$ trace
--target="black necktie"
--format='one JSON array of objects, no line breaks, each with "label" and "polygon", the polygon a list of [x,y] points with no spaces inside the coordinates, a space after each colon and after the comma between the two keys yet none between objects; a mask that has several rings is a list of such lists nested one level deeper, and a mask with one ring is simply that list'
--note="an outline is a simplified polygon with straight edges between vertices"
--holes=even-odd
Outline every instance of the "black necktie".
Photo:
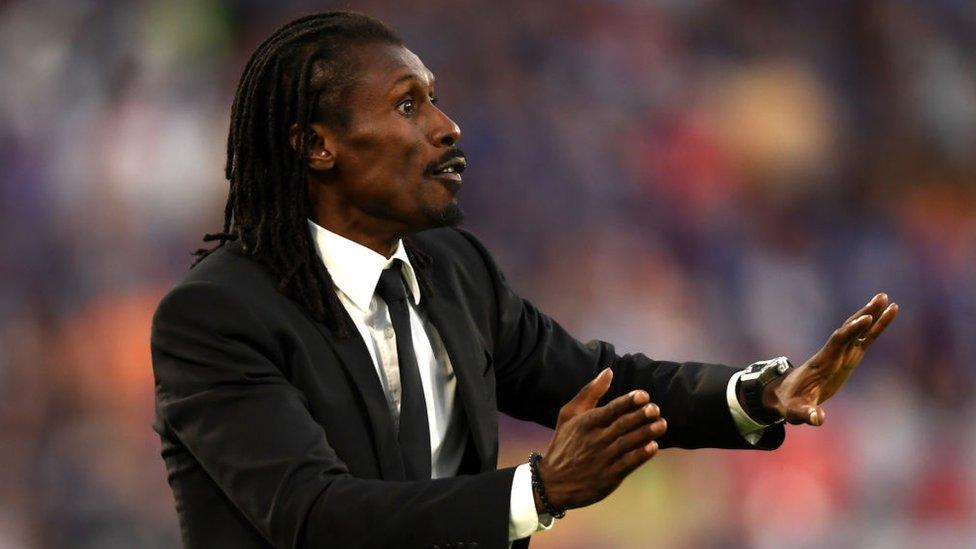
[{"label": "black necktie", "polygon": [[387,303],[395,334],[401,391],[398,440],[405,468],[407,480],[429,480],[431,476],[431,452],[426,403],[415,352],[413,347],[406,288],[397,261],[395,266],[384,270],[381,275],[376,292]]}]

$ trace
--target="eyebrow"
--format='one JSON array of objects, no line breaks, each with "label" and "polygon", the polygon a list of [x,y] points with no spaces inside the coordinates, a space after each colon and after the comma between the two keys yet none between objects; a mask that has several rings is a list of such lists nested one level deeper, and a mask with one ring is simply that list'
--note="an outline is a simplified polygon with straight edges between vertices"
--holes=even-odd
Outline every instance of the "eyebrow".
[{"label": "eyebrow", "polygon": [[[419,77],[416,74],[410,73],[402,76],[396,79],[391,86],[391,90],[402,83],[411,80],[420,81]],[[432,86],[435,82],[435,78],[433,73],[429,73],[430,77],[430,82]]]}]

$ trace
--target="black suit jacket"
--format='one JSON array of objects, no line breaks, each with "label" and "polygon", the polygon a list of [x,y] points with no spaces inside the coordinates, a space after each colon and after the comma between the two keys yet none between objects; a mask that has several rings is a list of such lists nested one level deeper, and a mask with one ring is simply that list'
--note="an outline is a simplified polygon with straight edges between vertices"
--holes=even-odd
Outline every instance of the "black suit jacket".
[{"label": "black suit jacket", "polygon": [[[491,549],[506,547],[513,468],[497,470],[497,411],[553,428],[559,409],[604,367],[613,367],[614,379],[606,400],[638,387],[648,390],[670,424],[660,446],[750,448],[736,429],[726,403],[725,388],[734,369],[718,365],[656,361],[639,354],[619,356],[604,342],[581,343],[511,290],[484,247],[469,233],[455,229],[437,229],[414,235],[415,243],[430,255],[433,295],[422,295],[421,306],[442,337],[456,373],[458,397],[470,431],[469,451],[457,477],[419,482],[406,482],[384,394],[364,342],[356,333],[342,340],[279,292],[269,272],[231,243],[212,253],[163,299],[154,318],[151,344],[156,394],[156,422],[185,545],[199,548],[329,547],[475,547]],[[783,427],[769,428],[758,446],[771,449],[783,442]]]}]

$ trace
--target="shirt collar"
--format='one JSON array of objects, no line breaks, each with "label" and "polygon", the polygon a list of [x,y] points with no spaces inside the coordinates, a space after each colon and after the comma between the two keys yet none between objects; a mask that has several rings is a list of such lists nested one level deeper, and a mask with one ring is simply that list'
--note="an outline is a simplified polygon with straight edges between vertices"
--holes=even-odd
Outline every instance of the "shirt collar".
[{"label": "shirt collar", "polygon": [[407,255],[401,239],[397,241],[395,252],[389,259],[371,249],[324,228],[308,219],[311,233],[315,242],[317,252],[329,273],[336,287],[348,297],[353,304],[364,312],[367,312],[382,271],[394,264],[395,260],[400,260],[403,264],[401,271],[415,306],[420,304],[420,290],[414,269]]}]

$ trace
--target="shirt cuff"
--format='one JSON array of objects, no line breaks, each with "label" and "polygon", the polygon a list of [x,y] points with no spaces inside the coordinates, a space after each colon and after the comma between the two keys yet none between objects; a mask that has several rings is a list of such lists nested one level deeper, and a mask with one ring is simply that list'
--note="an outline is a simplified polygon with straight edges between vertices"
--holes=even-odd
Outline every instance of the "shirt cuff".
[{"label": "shirt cuff", "polygon": [[762,437],[768,425],[753,420],[744,410],[738,400],[736,388],[743,371],[739,371],[732,376],[727,386],[726,395],[728,405],[733,419],[739,432],[750,444],[755,445]]},{"label": "shirt cuff", "polygon": [[551,529],[555,519],[547,514],[537,514],[532,486],[531,470],[528,463],[517,466],[515,471],[512,484],[510,504],[509,541],[513,541],[527,537],[538,531]]}]

